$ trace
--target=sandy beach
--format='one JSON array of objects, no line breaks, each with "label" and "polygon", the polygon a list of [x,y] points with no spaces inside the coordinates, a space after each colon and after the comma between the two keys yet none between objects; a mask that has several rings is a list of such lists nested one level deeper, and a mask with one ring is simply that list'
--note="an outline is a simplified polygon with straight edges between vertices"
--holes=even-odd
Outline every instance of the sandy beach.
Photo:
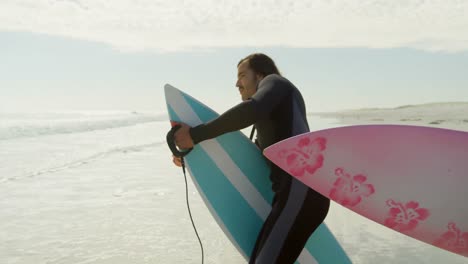
[{"label": "sandy beach", "polygon": [[[182,171],[172,165],[169,151],[164,141],[169,125],[164,115],[123,113],[90,115],[86,114],[63,114],[46,115],[38,122],[35,116],[1,115],[4,121],[0,127],[0,227],[0,262],[9,264],[48,263],[201,263],[201,252],[190,222],[185,203],[185,186]],[[333,203],[326,222],[354,263],[466,263],[467,259],[436,248],[383,227]],[[393,109],[372,109],[308,115],[312,130],[316,130],[353,124],[390,123],[426,125],[468,131],[468,103],[455,103],[404,107]],[[205,249],[205,263],[217,263],[232,264],[245,262],[217,225],[204,205],[193,184],[189,179],[190,202],[194,218]]]}]

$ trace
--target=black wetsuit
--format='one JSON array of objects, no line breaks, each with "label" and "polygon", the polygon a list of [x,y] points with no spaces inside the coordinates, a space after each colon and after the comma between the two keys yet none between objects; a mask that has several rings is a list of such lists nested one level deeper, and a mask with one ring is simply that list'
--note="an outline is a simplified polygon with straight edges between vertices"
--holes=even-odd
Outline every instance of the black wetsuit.
[{"label": "black wetsuit", "polygon": [[[272,209],[261,230],[251,255],[250,263],[268,264],[277,263],[294,263],[304,247],[309,237],[324,220],[328,212],[330,200],[303,184],[275,165],[270,162],[272,187],[275,194],[273,200]],[[273,74],[266,77],[259,83],[257,91],[251,98],[230,109],[214,120],[191,129],[190,133],[195,144],[207,139],[213,138],[228,132],[239,130],[254,124],[257,131],[258,145],[262,151],[267,147],[284,139],[309,131],[304,100],[298,89],[284,77]]]}]

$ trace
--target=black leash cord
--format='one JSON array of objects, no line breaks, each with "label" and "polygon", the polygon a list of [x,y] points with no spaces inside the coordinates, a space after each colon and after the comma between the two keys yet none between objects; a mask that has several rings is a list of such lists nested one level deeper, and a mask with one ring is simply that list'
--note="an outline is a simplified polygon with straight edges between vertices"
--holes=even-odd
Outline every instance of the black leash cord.
[{"label": "black leash cord", "polygon": [[174,135],[176,131],[180,128],[180,125],[176,125],[169,131],[166,138],[167,140],[168,145],[172,152],[174,156],[178,157],[181,159],[181,163],[184,176],[186,191],[186,202],[188,211],[192,225],[199,242],[201,248],[202,260],[202,264],[204,264],[204,250],[202,242],[199,235],[193,219],[190,207],[188,189],[188,185],[186,173],[185,163],[184,158],[192,149],[190,149],[186,151],[180,151],[178,150],[174,140]]},{"label": "black leash cord", "polygon": [[186,199],[187,207],[191,222],[194,229],[195,233],[197,237],[201,248],[202,260],[202,264],[204,264],[204,250],[202,242],[199,235],[192,216],[189,202],[188,191],[188,185],[186,173],[185,166],[184,158],[182,157],[181,156],[181,160],[184,177],[185,181],[186,191]]}]

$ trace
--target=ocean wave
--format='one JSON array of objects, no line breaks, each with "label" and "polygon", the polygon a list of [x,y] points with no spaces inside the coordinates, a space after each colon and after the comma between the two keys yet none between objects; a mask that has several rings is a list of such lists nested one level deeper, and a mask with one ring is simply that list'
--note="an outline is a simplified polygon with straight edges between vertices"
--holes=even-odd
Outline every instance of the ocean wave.
[{"label": "ocean wave", "polygon": [[102,113],[98,114],[94,113],[58,113],[36,114],[0,114],[0,140],[4,140],[62,134],[69,134],[87,132],[125,127],[154,122],[167,122],[167,115],[163,114],[141,114],[135,112],[131,113]]},{"label": "ocean wave", "polygon": [[166,144],[167,143],[163,141],[145,144],[122,147],[118,147],[114,148],[104,151],[85,157],[76,160],[70,161],[60,165],[42,169],[23,175],[19,175],[15,176],[0,178],[0,183],[4,182],[37,177],[46,174],[54,173],[82,166],[114,154],[126,154],[134,152],[138,152],[146,150],[146,149],[155,148]]}]

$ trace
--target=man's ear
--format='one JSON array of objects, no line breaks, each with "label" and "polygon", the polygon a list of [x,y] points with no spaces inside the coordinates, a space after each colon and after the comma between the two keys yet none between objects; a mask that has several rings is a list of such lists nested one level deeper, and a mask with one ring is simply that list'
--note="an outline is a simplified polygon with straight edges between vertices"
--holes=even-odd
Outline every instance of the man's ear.
[{"label": "man's ear", "polygon": [[256,77],[257,75],[257,80],[260,81],[263,79],[264,79],[265,76],[262,74],[257,74]]},{"label": "man's ear", "polygon": [[257,78],[256,88],[255,88],[257,92],[259,84],[262,80],[263,80],[265,76],[261,74],[257,74],[256,76]]}]

